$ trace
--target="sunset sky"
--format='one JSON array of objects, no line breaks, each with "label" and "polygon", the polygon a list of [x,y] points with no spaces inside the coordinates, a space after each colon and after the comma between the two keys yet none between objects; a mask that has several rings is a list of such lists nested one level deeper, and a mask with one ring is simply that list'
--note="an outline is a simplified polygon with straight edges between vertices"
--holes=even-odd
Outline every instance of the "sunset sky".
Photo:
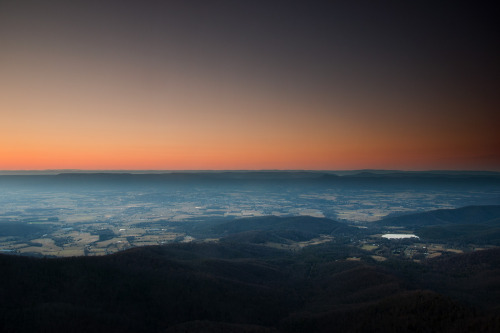
[{"label": "sunset sky", "polygon": [[83,169],[155,169],[159,170],[256,169],[388,169],[421,170],[435,169],[500,170],[500,65],[498,47],[498,12],[484,4],[463,6],[454,1],[398,1],[390,2],[364,1],[107,1],[2,1],[0,5],[0,170]]}]

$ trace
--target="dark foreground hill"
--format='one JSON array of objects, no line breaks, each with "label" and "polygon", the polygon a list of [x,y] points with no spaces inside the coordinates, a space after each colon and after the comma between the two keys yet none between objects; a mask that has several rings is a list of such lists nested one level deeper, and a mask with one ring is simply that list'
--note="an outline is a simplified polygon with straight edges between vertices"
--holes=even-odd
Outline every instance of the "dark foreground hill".
[{"label": "dark foreground hill", "polygon": [[[500,278],[499,264],[500,250],[496,249],[452,256],[422,264],[394,261],[376,263],[364,258],[362,251],[334,241],[297,252],[282,251],[255,244],[230,242],[177,244],[138,248],[103,257],[84,257],[49,259],[0,255],[0,331],[5,332],[361,332],[365,331],[376,332],[497,332],[500,328],[499,304]],[[344,260],[353,253],[362,257],[361,261]]]}]

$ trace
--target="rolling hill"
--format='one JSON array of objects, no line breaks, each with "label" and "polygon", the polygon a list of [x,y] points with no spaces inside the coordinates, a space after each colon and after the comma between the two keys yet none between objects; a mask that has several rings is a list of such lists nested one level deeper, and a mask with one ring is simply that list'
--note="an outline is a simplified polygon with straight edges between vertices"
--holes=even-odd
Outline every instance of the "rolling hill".
[{"label": "rolling hill", "polygon": [[444,209],[383,219],[376,225],[405,227],[414,231],[421,239],[466,244],[470,243],[480,245],[500,245],[500,206],[470,206],[456,209]]},{"label": "rolling hill", "polygon": [[484,206],[470,206],[454,209],[442,209],[393,217],[389,217],[381,220],[378,224],[385,225],[394,225],[406,227],[419,227],[433,225],[469,224],[478,224],[483,223],[488,224],[488,222],[500,218],[500,205],[486,205]]},{"label": "rolling hill", "polygon": [[[48,259],[0,255],[0,331],[5,332],[29,332],[36,331],[65,332],[105,331],[110,332],[179,332],[183,331],[226,332],[325,332],[335,330],[346,332],[370,331],[381,332],[430,331],[437,329],[447,332],[494,331],[499,328],[500,318],[495,310],[499,308],[498,249],[432,260],[425,266],[392,262],[381,264],[344,260],[359,251],[343,245],[322,244],[297,253],[282,251],[258,245],[221,242],[180,244],[135,248],[108,256]],[[480,270],[469,266],[478,261]],[[328,248],[332,251],[334,257],[328,255]]]}]

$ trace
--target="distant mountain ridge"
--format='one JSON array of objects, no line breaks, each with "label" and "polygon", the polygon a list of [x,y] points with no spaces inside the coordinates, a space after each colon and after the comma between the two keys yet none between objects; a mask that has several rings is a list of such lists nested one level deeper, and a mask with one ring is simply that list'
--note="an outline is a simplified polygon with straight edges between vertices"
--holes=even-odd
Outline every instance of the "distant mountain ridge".
[{"label": "distant mountain ridge", "polygon": [[333,172],[309,171],[226,171],[222,172],[180,172],[156,173],[98,172],[85,173],[81,172],[38,175],[20,174],[0,175],[0,186],[46,187],[96,187],[100,188],[104,186],[159,186],[163,184],[185,185],[198,184],[267,184],[271,185],[284,184],[320,186],[333,184],[363,186],[367,185],[383,187],[400,186],[429,186],[446,184],[450,185],[475,184],[483,186],[498,186],[500,182],[500,173],[490,172],[465,172],[437,173],[427,172],[370,172],[350,173],[337,175]]},{"label": "distant mountain ridge", "polygon": [[0,170],[0,176],[7,175],[47,175],[70,174],[111,174],[115,173],[122,174],[174,174],[178,173],[199,174],[212,174],[231,173],[235,174],[256,173],[306,173],[329,174],[333,174],[341,176],[350,175],[369,174],[373,175],[396,174],[429,174],[452,175],[469,175],[500,176],[500,171],[468,170],[437,170],[417,171],[411,170],[407,171],[399,170],[369,169],[347,170],[296,170],[292,169],[288,170],[264,170],[175,170],[129,170],[125,169],[109,170],[95,170],[73,169],[54,169],[52,170]]}]

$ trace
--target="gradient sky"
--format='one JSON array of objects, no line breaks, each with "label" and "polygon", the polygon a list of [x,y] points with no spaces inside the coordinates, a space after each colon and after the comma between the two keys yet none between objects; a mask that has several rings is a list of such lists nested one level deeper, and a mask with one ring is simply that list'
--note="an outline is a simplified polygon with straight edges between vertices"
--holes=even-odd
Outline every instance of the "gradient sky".
[{"label": "gradient sky", "polygon": [[0,1],[0,169],[298,169],[453,169],[500,170],[500,67],[496,21],[499,13],[483,4],[427,1],[363,2],[297,1],[18,1]]}]

